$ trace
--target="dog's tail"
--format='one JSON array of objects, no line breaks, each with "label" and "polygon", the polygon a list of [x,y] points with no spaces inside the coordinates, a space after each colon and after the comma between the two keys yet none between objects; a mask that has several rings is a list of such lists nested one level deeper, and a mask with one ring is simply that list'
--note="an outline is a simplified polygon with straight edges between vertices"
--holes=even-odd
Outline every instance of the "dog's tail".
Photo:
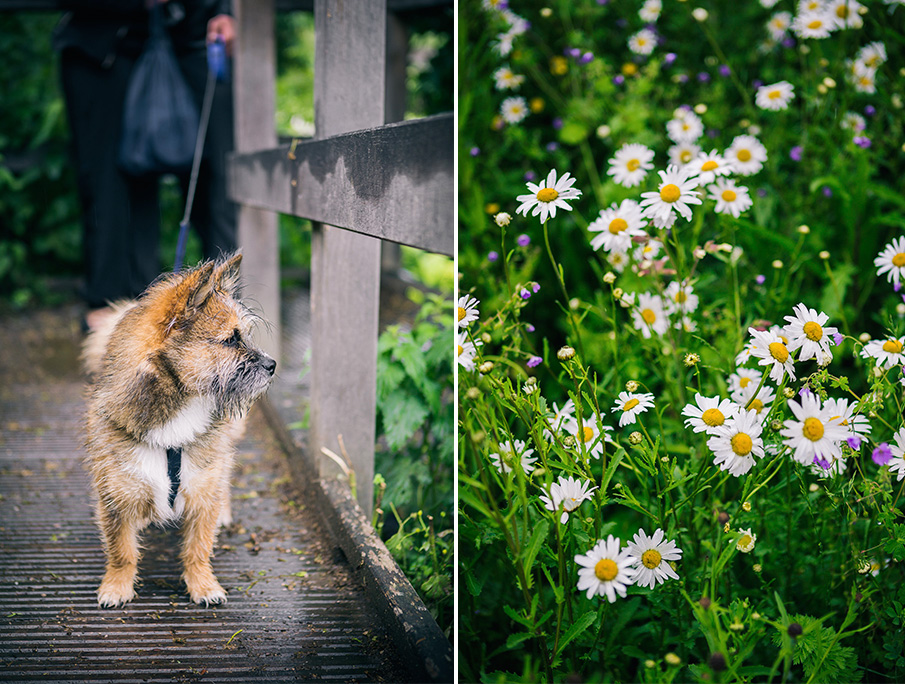
[{"label": "dog's tail", "polygon": [[103,371],[103,363],[107,346],[114,329],[125,313],[136,304],[130,301],[121,301],[110,305],[112,313],[104,318],[97,327],[89,332],[82,345],[81,360],[83,369],[89,380],[96,378]]}]

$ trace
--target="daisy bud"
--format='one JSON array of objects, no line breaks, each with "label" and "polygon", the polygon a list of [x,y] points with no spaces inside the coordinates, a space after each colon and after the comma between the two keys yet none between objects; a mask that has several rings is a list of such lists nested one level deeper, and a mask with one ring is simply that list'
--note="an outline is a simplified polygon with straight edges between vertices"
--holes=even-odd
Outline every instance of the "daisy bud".
[{"label": "daisy bud", "polygon": [[817,85],[817,90],[819,94],[823,95],[827,94],[828,90],[827,86],[826,86],[822,83]]},{"label": "daisy bud", "polygon": [[482,431],[479,430],[471,434],[471,439],[474,443],[479,444],[485,440],[486,434]]},{"label": "daisy bud", "polygon": [[871,337],[867,332],[863,333],[859,336],[859,340],[863,343],[868,343],[871,339]]},{"label": "daisy bud", "polygon": [[599,138],[604,139],[610,136],[611,130],[609,126],[605,125],[601,125],[596,129],[596,133]]},{"label": "daisy bud", "polygon": [[478,399],[481,395],[480,390],[476,387],[469,387],[465,394],[466,398],[470,400],[474,400]]},{"label": "daisy bud", "polygon": [[790,387],[786,387],[783,391],[785,398],[790,399],[794,398],[795,396],[795,390]]},{"label": "daisy bud", "polygon": [[830,254],[828,251],[824,250],[819,253],[819,258],[823,260],[827,260],[830,258]]},{"label": "daisy bud", "polygon": [[493,369],[494,365],[492,361],[486,361],[479,366],[479,372],[482,374],[489,374]]},{"label": "daisy bud", "polygon": [[896,307],[896,311],[899,316],[905,316],[905,303],[899,303]]},{"label": "daisy bud", "polygon": [[859,559],[858,564],[857,570],[859,574],[866,574],[870,571],[871,567],[871,563],[865,559]]},{"label": "daisy bud", "polygon": [[809,234],[810,230],[809,226],[805,225],[807,224],[803,224],[798,227],[797,231],[801,234],[805,235]]},{"label": "daisy bud", "polygon": [[664,655],[664,660],[668,665],[676,667],[680,666],[682,662],[680,657],[676,653],[670,652]]},{"label": "daisy bud", "polygon": [[636,446],[640,444],[643,440],[643,436],[640,432],[635,431],[630,434],[628,439],[630,444]]},{"label": "daisy bud", "polygon": [[772,420],[770,426],[773,431],[777,431],[781,430],[783,426],[781,421],[779,420]]},{"label": "daisy bud", "polygon": [[500,212],[495,215],[494,219],[498,226],[503,227],[507,226],[511,221],[511,215],[505,212]]},{"label": "daisy bud", "polygon": [[571,359],[575,356],[575,349],[569,346],[564,346],[558,350],[557,354],[557,358],[562,361],[567,361]]},{"label": "daisy bud", "polygon": [[750,501],[745,501],[742,505],[742,509],[747,512],[750,512],[752,507]]},{"label": "daisy bud", "polygon": [[553,15],[553,11],[550,7],[545,7],[540,10],[541,17],[548,18]]},{"label": "daisy bud", "polygon": [[624,293],[623,289],[621,288],[615,288],[613,291],[614,298],[621,299]]},{"label": "daisy bud", "polygon": [[499,212],[500,208],[499,204],[495,203],[488,203],[485,207],[485,213],[490,214],[495,214]]},{"label": "daisy bud", "polygon": [[647,659],[644,664],[645,668],[649,669],[653,669],[656,665],[655,661],[651,660],[652,659]]},{"label": "daisy bud", "polygon": [[[753,564],[752,569],[756,574],[760,574],[762,571],[762,565],[760,564]],[[758,619],[759,615],[760,614],[754,613],[756,614],[752,614],[752,618],[757,619]]]},{"label": "daisy bud", "polygon": [[735,632],[742,632],[745,630],[745,626],[742,622],[735,621],[730,624],[729,629]]},{"label": "daisy bud", "polygon": [[708,667],[715,672],[720,672],[725,670],[727,666],[725,658],[721,652],[713,652],[708,660]]},{"label": "daisy bud", "polygon": [[485,332],[481,334],[481,339],[484,344],[489,344],[492,342],[492,338],[490,334]]},{"label": "daisy bud", "polygon": [[825,77],[823,80],[823,85],[824,85],[828,88],[835,88],[837,84],[835,80],[830,77]]},{"label": "daisy bud", "polygon": [[603,282],[607,284],[612,284],[616,279],[616,275],[611,272],[607,272],[603,277]]},{"label": "daisy bud", "polygon": [[700,247],[696,247],[693,251],[694,258],[699,260],[703,259],[706,255],[706,251]]},{"label": "daisy bud", "polygon": [[708,18],[709,14],[706,9],[699,7],[693,10],[692,14],[695,20],[699,22],[705,22]]},{"label": "daisy bud", "polygon": [[630,392],[634,392],[638,390],[639,385],[637,381],[631,380],[626,382],[625,387],[626,391]]},{"label": "daisy bud", "polygon": [[570,448],[575,445],[575,441],[574,436],[570,435],[566,435],[563,439],[563,443],[565,447]]},{"label": "daisy bud", "polygon": [[730,530],[730,526],[728,522],[723,526],[723,529],[724,533],[728,533]]},{"label": "daisy bud", "polygon": [[685,355],[683,362],[686,367],[692,367],[698,364],[701,360],[698,354],[692,352]]},{"label": "daisy bud", "polygon": [[702,115],[706,113],[707,109],[707,105],[703,103],[698,103],[700,104],[695,105],[694,110],[696,114]]},{"label": "daisy bud", "polygon": [[772,267],[778,270],[783,268],[783,262],[780,260],[774,260],[772,263]]},{"label": "daisy bud", "polygon": [[577,310],[580,306],[580,300],[577,298],[572,298],[569,302],[569,306],[571,310]]},{"label": "daisy bud", "polygon": [[809,492],[813,493],[818,491],[820,486],[816,483],[812,483],[809,487]]}]

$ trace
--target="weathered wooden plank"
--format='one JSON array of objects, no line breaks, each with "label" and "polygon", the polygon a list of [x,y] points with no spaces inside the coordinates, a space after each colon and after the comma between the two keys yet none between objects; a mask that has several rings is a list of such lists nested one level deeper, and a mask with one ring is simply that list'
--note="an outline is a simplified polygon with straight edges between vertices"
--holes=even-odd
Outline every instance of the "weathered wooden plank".
[{"label": "weathered wooden plank", "polygon": [[[237,27],[236,51],[234,69],[235,142],[237,151],[244,152],[274,147],[277,141],[274,124],[275,98],[275,74],[274,0],[236,0],[234,7]],[[272,212],[256,207],[243,205],[238,208],[239,243],[243,251],[242,273],[247,297],[256,303],[270,326],[260,326],[258,332],[260,345],[275,359],[280,359],[280,313],[278,216]]]},{"label": "weathered wooden plank", "polygon": [[[380,240],[321,223],[315,223],[312,238],[312,352],[311,447],[318,455],[323,447],[341,453],[339,434],[357,477],[357,500],[369,520],[373,509],[374,446],[376,438],[376,373],[378,322]],[[317,0],[315,7],[315,128],[319,138],[380,125],[385,121],[386,21],[386,0],[347,2],[343,0]],[[326,174],[330,167],[360,171],[374,166],[375,158],[368,165],[358,158],[336,157],[332,165],[324,155],[325,166],[318,167]],[[323,193],[314,183],[301,186],[294,198],[315,196],[319,204],[337,204],[343,198]],[[320,476],[331,479],[337,475],[337,465],[321,456]],[[369,148],[361,147],[358,152],[366,154]]]},{"label": "weathered wooden plank", "polygon": [[306,218],[398,243],[452,256],[454,247],[454,198],[453,187],[454,121],[451,113],[383,126],[328,138],[281,146],[276,149],[233,155],[230,165],[230,193],[235,200],[249,205]]}]

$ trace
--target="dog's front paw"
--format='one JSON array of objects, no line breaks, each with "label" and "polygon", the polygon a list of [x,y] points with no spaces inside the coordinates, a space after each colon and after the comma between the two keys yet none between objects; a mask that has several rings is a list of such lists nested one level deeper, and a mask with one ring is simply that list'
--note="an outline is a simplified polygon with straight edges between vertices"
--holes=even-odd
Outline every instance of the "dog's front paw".
[{"label": "dog's front paw", "polygon": [[197,578],[192,581],[186,578],[186,585],[192,601],[197,604],[202,604],[206,607],[226,603],[227,599],[226,592],[212,574],[208,577],[204,578]]},{"label": "dog's front paw", "polygon": [[98,603],[101,608],[113,608],[121,606],[132,600],[136,597],[133,578],[129,577],[115,576],[106,575],[97,591]]}]

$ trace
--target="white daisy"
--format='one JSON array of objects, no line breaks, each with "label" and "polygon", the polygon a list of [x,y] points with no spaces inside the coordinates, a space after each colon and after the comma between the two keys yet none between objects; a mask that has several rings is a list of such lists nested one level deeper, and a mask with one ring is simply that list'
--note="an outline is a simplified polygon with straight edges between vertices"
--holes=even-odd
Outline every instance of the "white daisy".
[{"label": "white daisy", "polygon": [[905,363],[905,353],[902,352],[905,347],[905,336],[897,338],[891,337],[885,340],[874,340],[867,343],[859,354],[864,358],[872,358],[876,360],[876,367],[884,367],[888,369],[898,365]]},{"label": "white daisy", "polygon": [[[763,375],[761,371],[755,369],[739,368],[727,378],[731,397],[733,401],[741,405],[746,391],[752,394],[760,382]],[[753,352],[755,344],[751,341],[750,346]]]},{"label": "white daisy", "polygon": [[637,202],[631,199],[625,199],[618,205],[614,203],[607,209],[601,211],[598,217],[588,227],[589,232],[598,233],[592,237],[590,244],[594,250],[598,250],[602,247],[607,252],[624,252],[632,247],[632,238],[646,236],[644,228],[648,223],[643,217],[641,208]]},{"label": "white daisy", "polygon": [[584,444],[588,454],[597,460],[602,457],[604,445],[604,441],[611,441],[607,433],[613,431],[613,428],[600,424],[594,415],[583,417],[582,424],[582,428],[579,432],[577,420],[569,424],[565,429],[575,437],[576,441]]},{"label": "white daisy", "polygon": [[825,8],[835,28],[840,29],[850,28],[859,29],[863,27],[863,20],[861,16],[861,10],[866,8],[861,4],[855,0],[829,0]]},{"label": "white daisy", "polygon": [[889,449],[893,456],[887,463],[890,473],[897,473],[897,481],[901,481],[905,476],[905,426],[896,432],[894,436],[895,445],[890,445]]},{"label": "white daisy", "polygon": [[755,101],[756,105],[762,109],[773,111],[779,111],[787,109],[791,101],[794,97],[794,86],[784,80],[773,84],[761,86],[756,93]]},{"label": "white daisy", "polygon": [[642,193],[641,205],[644,209],[644,213],[646,217],[666,219],[674,210],[690,221],[692,217],[692,211],[689,204],[702,204],[699,192],[694,191],[698,184],[696,178],[690,178],[688,172],[670,164],[667,170],[658,172],[662,181],[659,185],[657,192],[650,192]]},{"label": "white daisy", "polygon": [[715,428],[715,433],[707,440],[707,447],[714,453],[714,465],[736,477],[747,474],[755,464],[755,457],[764,458],[764,450],[761,435],[763,428],[755,411],[739,410],[737,414],[729,419],[721,426]]},{"label": "white daisy", "polygon": [[618,396],[616,404],[610,411],[619,414],[619,428],[623,427],[628,424],[635,424],[637,415],[654,406],[654,395],[650,393],[642,393],[638,394],[625,391],[622,391]]},{"label": "white daisy", "polygon": [[850,72],[850,80],[857,92],[868,94],[876,94],[876,70],[868,67],[861,62],[855,61]]},{"label": "white daisy", "polygon": [[571,187],[576,179],[567,172],[557,179],[557,171],[554,169],[549,172],[545,181],[541,184],[527,183],[528,188],[532,194],[518,196],[517,201],[522,202],[515,212],[527,217],[529,208],[532,216],[539,216],[542,223],[556,216],[556,209],[561,208],[571,212],[571,206],[565,201],[577,199],[581,195],[581,191]]},{"label": "white daisy", "polygon": [[742,366],[750,360],[751,356],[751,351],[753,350],[754,346],[753,342],[749,341],[735,357],[735,362],[736,366]]},{"label": "white daisy", "polygon": [[697,114],[683,109],[676,110],[677,116],[667,122],[666,127],[668,137],[675,143],[693,143],[699,139],[704,131],[703,122]]},{"label": "white daisy", "polygon": [[516,74],[507,66],[502,66],[494,72],[495,86],[497,90],[517,90],[525,80],[525,76]]},{"label": "white daisy", "polygon": [[500,453],[492,453],[488,455],[495,468],[502,473],[511,473],[514,465],[519,465],[526,474],[531,473],[535,468],[534,464],[537,460],[532,449],[526,449],[526,442],[516,439],[512,442],[506,441],[499,444]]},{"label": "white daisy", "polygon": [[[555,432],[565,431],[574,434],[573,430],[577,430],[577,422],[574,416],[575,409],[574,402],[569,398],[560,409],[554,401],[553,406],[553,413],[547,415],[550,424]],[[546,428],[543,432],[544,439],[553,442],[553,432]]]},{"label": "white daisy", "polygon": [[767,331],[759,331],[754,328],[747,329],[754,339],[755,347],[752,351],[752,355],[759,359],[758,364],[764,366],[770,366],[770,377],[775,383],[780,383],[784,374],[788,374],[791,380],[795,379],[794,367],[789,350],[778,335]]},{"label": "white daisy", "polygon": [[896,238],[884,248],[874,260],[878,276],[887,275],[887,281],[898,285],[901,278],[905,279],[905,236],[901,236]]},{"label": "white daisy", "polygon": [[821,39],[828,37],[835,27],[832,17],[825,11],[821,10],[808,11],[800,12],[792,22],[791,29],[799,39],[804,39],[808,38]]},{"label": "white daisy", "polygon": [[513,42],[517,34],[511,31],[497,34],[496,38],[491,45],[492,50],[502,57],[507,57],[512,52],[513,46]]},{"label": "white daisy", "polygon": [[732,164],[735,173],[744,176],[752,175],[760,171],[767,159],[766,148],[752,135],[739,135],[734,138],[731,145],[726,151],[725,156],[728,162]]},{"label": "white daisy", "polygon": [[648,29],[642,29],[628,38],[628,48],[634,53],[640,55],[650,55],[656,47],[657,41],[657,34]]},{"label": "white daisy", "polygon": [[865,130],[866,126],[866,121],[862,115],[852,112],[846,112],[843,116],[840,125],[841,128],[855,134],[859,133]]},{"label": "white daisy", "polygon": [[696,311],[699,304],[699,298],[694,292],[693,286],[686,280],[682,282],[673,281],[668,285],[664,292],[664,306],[668,315],[673,316],[677,314],[682,315],[686,315]]},{"label": "white daisy", "polygon": [[640,18],[647,23],[653,23],[657,21],[662,10],[662,0],[645,0],[641,8],[638,13]]},{"label": "white daisy", "polygon": [[607,261],[613,269],[620,273],[622,273],[629,262],[629,256],[627,252],[621,252],[615,251],[607,254]]},{"label": "white daisy", "polygon": [[644,529],[640,529],[634,536],[632,541],[627,542],[626,547],[633,561],[633,566],[636,571],[635,582],[638,586],[646,586],[652,589],[659,584],[663,583],[668,579],[679,579],[678,575],[668,562],[681,560],[682,550],[677,547],[675,542],[670,540],[664,540],[665,535],[662,529],[657,528],[652,536],[648,536]]},{"label": "white daisy", "polygon": [[653,334],[660,336],[664,335],[669,327],[669,323],[663,305],[662,299],[657,295],[642,293],[638,296],[638,306],[632,309],[631,316],[635,328],[641,332],[645,339],[651,338]]},{"label": "white daisy", "polygon": [[627,550],[620,550],[620,539],[609,535],[606,541],[600,540],[585,554],[575,555],[575,562],[581,566],[577,587],[578,591],[587,591],[587,598],[592,598],[596,595],[606,596],[610,603],[616,602],[616,594],[624,598],[628,587],[633,584],[635,572],[632,567],[633,561]]},{"label": "white daisy", "polygon": [[759,420],[763,421],[766,417],[767,413],[765,413],[766,407],[771,405],[775,397],[775,393],[772,387],[766,384],[760,387],[755,397],[755,390],[757,390],[757,384],[751,384],[745,389],[741,389],[738,404],[742,409],[754,411],[757,415]]},{"label": "white daisy", "polygon": [[457,299],[457,328],[467,328],[470,323],[478,319],[479,315],[478,307],[479,301],[475,298],[468,295],[465,295]]},{"label": "white daisy", "polygon": [[876,69],[884,63],[887,59],[887,52],[884,44],[878,41],[874,41],[862,47],[858,52],[855,59],[860,62],[866,67],[870,69]]},{"label": "white daisy", "polygon": [[583,501],[590,500],[593,492],[597,487],[589,487],[591,482],[560,476],[556,483],[551,484],[549,495],[540,495],[540,499],[544,504],[546,509],[555,512],[562,509],[562,513],[559,523],[564,524],[568,521],[569,513],[577,509]]},{"label": "white daisy", "polygon": [[791,26],[792,16],[791,12],[782,11],[774,14],[767,23],[767,28],[773,40],[778,42],[783,39]]},{"label": "white daisy", "polygon": [[653,238],[651,238],[646,240],[643,244],[638,246],[634,251],[632,255],[636,262],[640,263],[646,260],[653,260],[657,258],[662,248],[662,242]]},{"label": "white daisy", "polygon": [[693,143],[679,143],[668,148],[668,155],[671,164],[681,167],[692,162],[701,152],[701,147]]},{"label": "white daisy", "polygon": [[753,202],[746,187],[736,185],[734,180],[726,178],[718,178],[715,184],[708,188],[709,198],[716,201],[715,213],[727,213],[738,219],[741,214],[752,206]]},{"label": "white daisy", "polygon": [[736,549],[744,553],[748,553],[753,550],[756,542],[757,536],[752,532],[750,528],[744,529],[739,528],[738,532],[742,535],[737,542]]},{"label": "white daisy", "polygon": [[794,316],[785,316],[784,318],[788,323],[784,327],[784,331],[789,340],[787,347],[790,352],[800,348],[798,362],[813,358],[817,359],[820,352],[832,359],[832,353],[829,348],[830,342],[830,337],[838,333],[837,328],[825,326],[829,318],[825,313],[806,307],[802,302],[793,307]]},{"label": "white daisy", "polygon": [[717,429],[729,419],[737,415],[739,406],[728,399],[722,399],[718,396],[712,397],[705,397],[696,392],[695,399],[695,404],[687,404],[682,411],[682,415],[687,417],[685,425],[692,428],[695,433],[704,432],[710,435],[717,435]]},{"label": "white daisy", "polygon": [[785,438],[783,443],[793,449],[793,459],[800,463],[807,465],[816,460],[831,463],[836,459],[841,457],[840,443],[847,438],[847,428],[838,422],[833,420],[832,407],[822,407],[818,396],[809,392],[803,395],[800,404],[794,400],[789,400],[787,404],[796,418],[784,421],[784,427],[779,433]]},{"label": "white daisy", "polygon": [[606,173],[614,178],[615,182],[627,188],[638,186],[643,181],[647,174],[653,167],[654,152],[644,145],[637,143],[629,143],[622,146],[608,162],[609,167]]},{"label": "white daisy", "polygon": [[699,184],[706,185],[714,182],[717,176],[725,176],[730,175],[733,171],[732,165],[727,162],[726,159],[715,150],[711,150],[709,154],[701,153],[687,165],[688,171],[692,174],[697,175]]},{"label": "white daisy", "polygon": [[516,124],[525,119],[529,112],[528,106],[524,97],[518,96],[505,98],[501,104],[500,115],[508,124]]},{"label": "white daisy", "polygon": [[856,404],[850,403],[846,398],[829,398],[824,402],[824,406],[831,417],[830,420],[838,423],[842,426],[847,429],[848,433],[846,439],[853,437],[867,437],[873,429],[867,416],[855,412]]},{"label": "white daisy", "polygon": [[477,346],[482,346],[483,343],[479,340],[475,342],[469,340],[466,332],[461,332],[456,334],[456,345],[457,361],[466,371],[474,371],[474,360],[477,353]]}]

